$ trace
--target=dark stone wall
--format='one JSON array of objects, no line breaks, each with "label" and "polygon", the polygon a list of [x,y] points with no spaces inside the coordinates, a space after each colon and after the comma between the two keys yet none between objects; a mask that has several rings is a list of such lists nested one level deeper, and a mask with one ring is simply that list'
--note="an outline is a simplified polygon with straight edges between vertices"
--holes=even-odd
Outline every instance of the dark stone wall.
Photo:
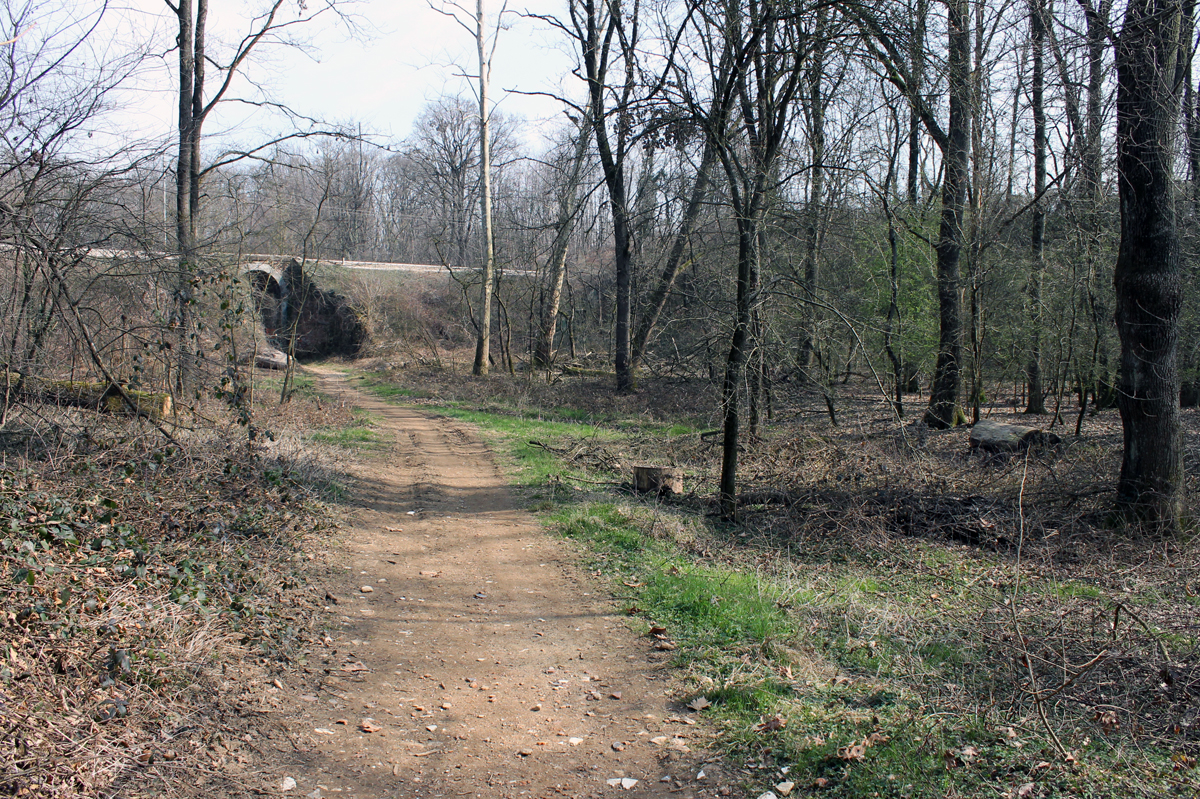
[{"label": "dark stone wall", "polygon": [[334,356],[352,357],[357,355],[366,337],[366,330],[359,315],[345,296],[331,290],[323,290],[305,274],[299,262],[293,259],[284,268],[281,283],[262,272],[251,273],[250,277],[259,314],[270,342],[284,352],[293,352],[298,360],[311,360]]}]

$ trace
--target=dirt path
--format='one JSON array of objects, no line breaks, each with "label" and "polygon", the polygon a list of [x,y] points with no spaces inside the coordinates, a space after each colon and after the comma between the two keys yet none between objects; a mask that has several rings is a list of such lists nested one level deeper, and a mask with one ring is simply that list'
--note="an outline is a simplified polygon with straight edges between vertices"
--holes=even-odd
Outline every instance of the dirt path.
[{"label": "dirt path", "polygon": [[285,688],[294,696],[286,722],[295,750],[282,769],[297,783],[290,796],[419,797],[699,797],[732,795],[714,765],[703,762],[704,732],[685,709],[673,704],[668,657],[631,633],[605,590],[570,566],[571,554],[514,503],[485,446],[467,425],[387,404],[357,392],[336,371],[318,371],[323,391],[346,399],[377,417],[377,429],[390,442],[384,454],[360,465],[349,505],[355,508],[346,541],[344,584],[329,609],[340,616],[340,630],[312,660],[320,684]]}]

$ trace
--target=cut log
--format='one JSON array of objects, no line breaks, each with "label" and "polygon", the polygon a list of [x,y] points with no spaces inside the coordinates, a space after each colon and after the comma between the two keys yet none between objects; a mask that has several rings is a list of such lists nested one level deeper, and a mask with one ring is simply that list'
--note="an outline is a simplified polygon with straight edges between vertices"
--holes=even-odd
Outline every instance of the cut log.
[{"label": "cut log", "polygon": [[988,420],[982,420],[971,428],[968,441],[971,448],[989,452],[1019,452],[1030,448],[1041,449],[1056,447],[1062,442],[1055,434],[1032,427],[1004,423]]},{"label": "cut log", "polygon": [[633,469],[635,490],[639,493],[655,493],[659,495],[681,495],[683,491],[683,474],[681,468],[643,465],[635,465]]},{"label": "cut log", "polygon": [[8,371],[0,371],[0,392],[8,392],[23,399],[68,406],[79,407],[110,413],[144,415],[154,419],[161,419],[171,414],[172,406],[171,396],[165,393],[141,391],[125,387],[124,392],[137,408],[132,408],[116,385],[102,381],[82,381],[47,379]]}]

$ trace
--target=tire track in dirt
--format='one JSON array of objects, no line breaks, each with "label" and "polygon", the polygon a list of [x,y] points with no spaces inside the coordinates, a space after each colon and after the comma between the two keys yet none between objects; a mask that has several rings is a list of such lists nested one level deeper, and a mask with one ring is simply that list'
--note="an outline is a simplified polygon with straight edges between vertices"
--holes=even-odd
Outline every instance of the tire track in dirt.
[{"label": "tire track in dirt", "polygon": [[573,568],[568,546],[544,532],[532,516],[516,507],[484,444],[470,428],[458,422],[391,405],[351,389],[339,372],[316,370],[323,391],[371,412],[388,444],[382,456],[362,458],[356,467],[343,555],[348,568],[332,611],[340,628],[309,661],[320,682],[297,691],[286,721],[295,750],[279,764],[280,774],[297,780],[292,796],[433,797],[705,797],[731,795],[719,766],[704,763],[705,730],[669,698],[675,693],[667,656],[630,632],[606,591]]}]

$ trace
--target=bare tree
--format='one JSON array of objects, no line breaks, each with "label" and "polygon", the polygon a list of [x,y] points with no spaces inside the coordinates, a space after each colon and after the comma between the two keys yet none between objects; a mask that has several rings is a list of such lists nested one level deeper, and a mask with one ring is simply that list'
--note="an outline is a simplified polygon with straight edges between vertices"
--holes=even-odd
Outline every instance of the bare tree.
[{"label": "bare tree", "polygon": [[477,0],[475,19],[476,25],[475,33],[478,58],[479,141],[480,195],[481,221],[483,229],[483,246],[482,293],[479,312],[480,317],[475,356],[472,372],[477,377],[488,373],[491,327],[492,297],[496,281],[493,232],[490,133],[491,110],[488,98],[491,55],[487,51],[483,0]]},{"label": "bare tree", "polygon": [[[719,500],[722,515],[730,520],[737,517],[736,485],[740,427],[739,393],[751,342],[756,309],[761,300],[761,228],[772,186],[775,164],[788,137],[804,87],[805,69],[815,41],[799,9],[769,0],[732,1],[696,13],[697,49],[711,59],[706,71],[711,78],[708,104],[690,100],[690,110],[700,121],[725,172],[737,234],[736,298],[732,333],[721,386],[722,460]],[[687,77],[677,68],[677,83],[687,87]]]},{"label": "bare tree", "polygon": [[[216,168],[254,155],[286,139],[298,136],[329,135],[330,131],[307,130],[288,134],[248,150],[221,156],[205,167],[202,162],[201,146],[204,123],[221,103],[231,100],[230,88],[255,51],[265,44],[281,43],[290,29],[308,22],[325,12],[336,11],[339,0],[324,0],[311,10],[303,0],[298,1],[296,17],[286,16],[287,0],[271,0],[265,11],[252,21],[249,32],[226,52],[216,47],[210,48],[207,36],[208,0],[163,0],[177,20],[178,78],[178,104],[176,174],[176,246],[179,262],[173,321],[180,333],[179,345],[181,364],[177,386],[185,383],[189,363],[194,357],[191,352],[198,344],[190,319],[189,309],[195,300],[194,292],[198,284],[197,237],[202,195],[201,184],[205,174]],[[216,69],[211,95],[205,96],[208,67]],[[254,102],[255,105],[268,105],[297,119],[292,111],[274,103]]]},{"label": "bare tree", "polygon": [[906,97],[942,154],[941,218],[935,248],[937,256],[937,288],[939,311],[939,340],[937,358],[926,423],[935,428],[946,428],[958,424],[964,417],[958,402],[962,368],[960,274],[963,240],[963,222],[969,177],[969,163],[972,97],[970,76],[971,54],[971,27],[968,0],[947,0],[947,78],[948,114],[945,128],[939,121],[927,96],[918,90],[920,82],[911,70],[911,51],[902,46],[902,39],[873,8],[855,5],[853,11],[863,29],[865,43],[883,69],[886,76]]},{"label": "bare tree", "polygon": [[546,366],[552,363],[557,324],[566,272],[568,251],[573,230],[580,211],[579,192],[584,173],[585,161],[593,131],[591,124],[585,119],[580,119],[574,134],[574,144],[571,155],[560,168],[561,182],[559,188],[557,215],[553,225],[555,234],[548,257],[550,271],[547,301],[541,312],[541,319],[534,350],[535,365]]},{"label": "bare tree", "polygon": [[1028,282],[1029,322],[1030,326],[1028,360],[1026,368],[1027,398],[1025,414],[1041,414],[1046,412],[1041,372],[1042,316],[1042,285],[1045,269],[1045,255],[1044,251],[1047,132],[1044,97],[1045,80],[1044,65],[1046,30],[1044,6],[1042,0],[1029,0],[1030,42],[1032,56],[1031,97],[1034,126],[1034,204],[1030,220],[1031,265]]}]

